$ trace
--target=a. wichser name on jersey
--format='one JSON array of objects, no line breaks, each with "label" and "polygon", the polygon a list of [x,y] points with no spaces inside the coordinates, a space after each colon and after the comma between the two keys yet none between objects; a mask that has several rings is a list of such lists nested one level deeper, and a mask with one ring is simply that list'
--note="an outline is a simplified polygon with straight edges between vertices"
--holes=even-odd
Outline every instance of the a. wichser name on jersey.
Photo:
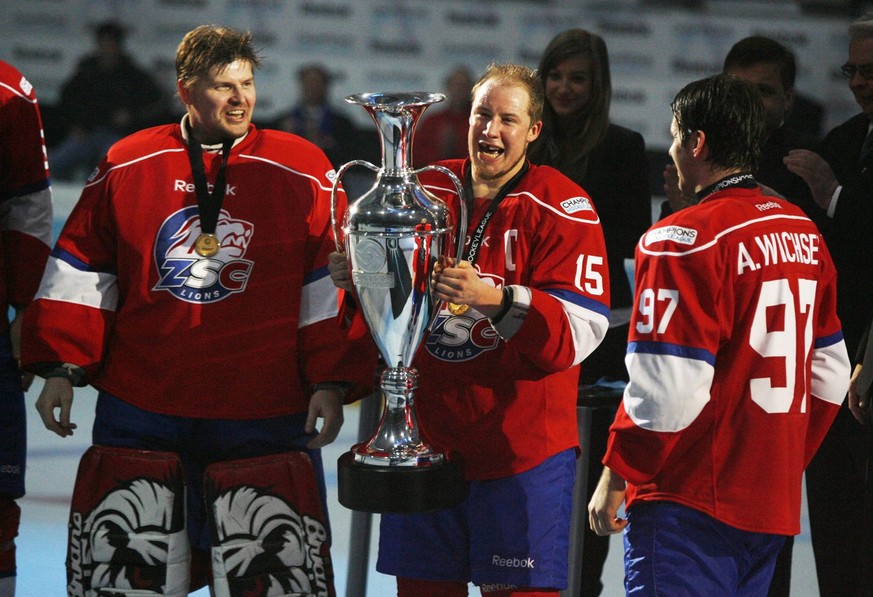
[{"label": "a. wichser name on jersey", "polygon": [[738,242],[738,275],[746,272],[781,263],[797,263],[814,266],[819,264],[818,256],[821,237],[816,233],[803,233],[783,231],[764,234],[753,237],[754,244],[747,248],[744,242]]}]

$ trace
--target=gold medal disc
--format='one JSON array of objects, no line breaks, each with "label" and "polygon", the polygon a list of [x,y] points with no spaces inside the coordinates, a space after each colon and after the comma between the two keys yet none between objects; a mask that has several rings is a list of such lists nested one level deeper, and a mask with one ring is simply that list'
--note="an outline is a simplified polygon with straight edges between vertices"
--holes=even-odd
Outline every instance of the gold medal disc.
[{"label": "gold medal disc", "polygon": [[470,305],[464,304],[447,303],[448,311],[453,315],[462,315],[468,311]]},{"label": "gold medal disc", "polygon": [[200,256],[207,257],[211,257],[217,254],[220,248],[220,244],[215,234],[203,233],[195,240],[195,250]]}]

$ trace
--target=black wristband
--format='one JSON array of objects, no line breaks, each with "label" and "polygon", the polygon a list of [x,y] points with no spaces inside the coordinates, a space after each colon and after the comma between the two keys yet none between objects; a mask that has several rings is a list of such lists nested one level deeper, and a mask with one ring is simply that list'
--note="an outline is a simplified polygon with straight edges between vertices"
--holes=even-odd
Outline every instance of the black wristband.
[{"label": "black wristband", "polygon": [[490,318],[493,323],[498,323],[509,311],[514,301],[513,291],[510,286],[506,286],[502,289],[503,295],[500,311],[494,316]]},{"label": "black wristband", "polygon": [[355,385],[350,382],[320,382],[312,385],[311,392],[314,393],[321,389],[334,389],[341,393],[344,399],[350,388]]},{"label": "black wristband", "polygon": [[81,387],[85,385],[86,372],[82,368],[71,365],[62,365],[44,372],[40,375],[45,379],[54,378],[66,378],[74,387]]}]

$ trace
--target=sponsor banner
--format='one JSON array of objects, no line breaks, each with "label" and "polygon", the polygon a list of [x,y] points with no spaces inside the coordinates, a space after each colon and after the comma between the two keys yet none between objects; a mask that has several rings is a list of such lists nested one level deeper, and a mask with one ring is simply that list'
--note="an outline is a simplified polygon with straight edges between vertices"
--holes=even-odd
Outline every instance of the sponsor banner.
[{"label": "sponsor banner", "polygon": [[[175,88],[173,58],[176,46],[187,31],[201,23],[223,23],[253,32],[256,46],[264,57],[264,68],[257,74],[258,96],[257,121],[268,121],[297,101],[296,69],[303,64],[322,61],[332,72],[345,73],[333,85],[333,105],[342,109],[345,95],[370,91],[421,90],[443,92],[445,74],[456,64],[466,64],[478,74],[491,62],[515,61],[535,68],[546,45],[556,33],[572,27],[586,28],[603,36],[609,49],[614,93],[612,116],[615,122],[642,132],[650,149],[667,148],[670,136],[661,133],[669,126],[669,103],[676,91],[691,80],[718,73],[731,44],[748,35],[764,35],[781,41],[795,52],[798,64],[797,91],[827,107],[825,131],[857,112],[857,107],[838,68],[846,59],[848,18],[814,17],[784,10],[775,18],[761,19],[758,13],[743,15],[740,9],[707,13],[641,6],[636,2],[612,2],[609,9],[572,6],[557,2],[501,0],[478,4],[460,0],[430,0],[426,2],[331,0],[28,0],[0,13],[0,51],[27,74],[43,103],[55,102],[62,82],[70,75],[79,59],[93,48],[92,25],[113,18],[129,27],[128,50],[145,68],[153,68],[171,94]],[[348,111],[361,126],[370,126],[367,114]]]}]

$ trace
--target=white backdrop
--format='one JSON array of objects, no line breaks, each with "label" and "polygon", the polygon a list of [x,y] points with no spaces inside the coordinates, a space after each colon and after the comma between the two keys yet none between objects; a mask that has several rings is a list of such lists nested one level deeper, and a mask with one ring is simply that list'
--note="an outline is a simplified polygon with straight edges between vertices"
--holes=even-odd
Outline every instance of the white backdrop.
[{"label": "white backdrop", "polygon": [[802,16],[792,1],[760,1],[708,0],[700,10],[655,9],[645,0],[474,0],[0,0],[0,56],[18,66],[33,82],[43,103],[55,101],[62,81],[71,73],[79,57],[92,48],[92,26],[111,17],[131,28],[127,47],[161,79],[171,93],[174,89],[173,52],[184,33],[199,24],[214,23],[251,30],[266,62],[258,75],[258,118],[268,118],[293,103],[297,91],[294,74],[301,64],[318,61],[335,73],[334,102],[363,125],[370,120],[363,110],[343,104],[342,97],[357,92],[412,90],[442,91],[445,74],[460,62],[479,72],[491,61],[514,61],[534,66],[550,38],[565,28],[582,27],[603,35],[609,48],[614,84],[613,120],[642,132],[650,148],[669,147],[669,101],[686,82],[720,71],[724,55],[736,40],[755,33],[778,39],[795,50],[799,65],[797,89],[827,106],[825,131],[857,111],[838,66],[846,60],[848,19]]}]

